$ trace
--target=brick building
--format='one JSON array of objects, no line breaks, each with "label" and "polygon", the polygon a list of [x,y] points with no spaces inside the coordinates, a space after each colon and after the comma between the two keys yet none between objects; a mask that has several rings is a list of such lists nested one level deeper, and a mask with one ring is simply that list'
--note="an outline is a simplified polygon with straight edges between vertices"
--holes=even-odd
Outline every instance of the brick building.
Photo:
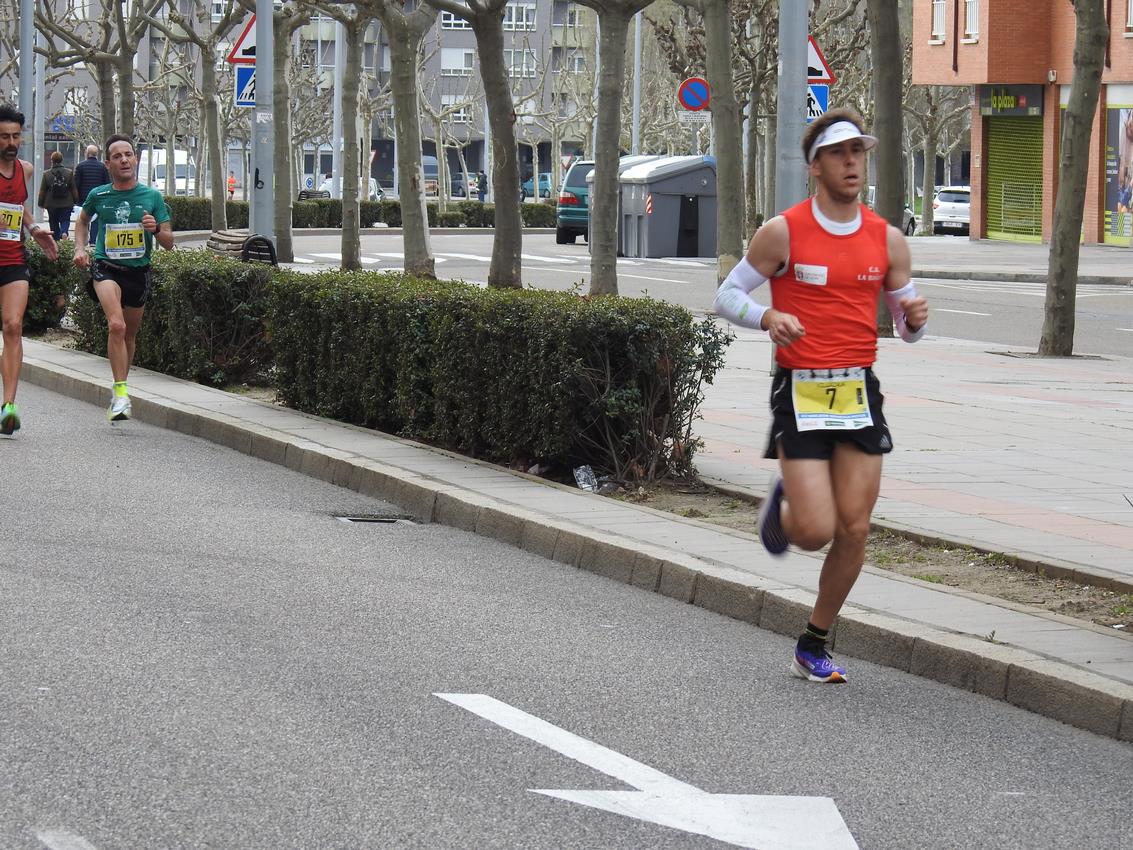
[{"label": "brick building", "polygon": [[[971,237],[1029,241],[1050,240],[1058,170],[1062,107],[1067,103],[1073,74],[1073,52],[1076,22],[1073,5],[1065,0],[919,0],[914,7],[912,71],[914,84],[964,86],[972,87],[971,150]],[[1130,245],[1133,234],[1133,50],[1133,0],[1110,0],[1106,5],[1110,31],[1098,110],[1094,120],[1084,223],[1085,242]]]}]

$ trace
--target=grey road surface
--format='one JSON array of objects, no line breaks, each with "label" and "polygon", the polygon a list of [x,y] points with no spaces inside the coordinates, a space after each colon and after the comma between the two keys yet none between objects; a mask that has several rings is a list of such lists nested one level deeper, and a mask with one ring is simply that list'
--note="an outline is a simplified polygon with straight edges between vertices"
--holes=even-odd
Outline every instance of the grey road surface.
[{"label": "grey road surface", "polygon": [[[1040,282],[924,280],[917,283],[930,302],[933,335],[1017,346],[1022,350],[1035,350],[1041,335],[1046,285]],[[618,263],[619,292],[625,296],[650,295],[700,312],[710,308],[715,289],[715,262],[707,259],[622,259]],[[1082,284],[1078,290],[1075,343],[1077,353],[1128,355],[1133,349],[1133,287]],[[586,292],[590,275],[588,247],[580,237],[575,245],[557,245],[551,234],[525,234],[523,267],[525,285],[561,290],[579,286]],[[433,234],[430,239],[440,276],[486,283],[492,234],[471,234]],[[297,230],[294,237],[296,257],[304,266],[336,265],[341,261],[339,235],[306,235]],[[362,253],[366,268],[401,268],[402,237],[398,234],[363,236]],[[937,254],[942,242],[967,243],[966,236],[914,237],[910,241],[916,267],[918,246],[930,239]],[[769,296],[765,289],[757,298],[768,303]]]},{"label": "grey road surface", "polygon": [[[623,783],[433,695],[439,693],[484,694],[711,794],[830,796],[860,848],[1112,848],[1129,846],[1133,748],[955,689],[851,659],[849,686],[813,686],[786,676],[790,640],[443,526],[341,523],[332,514],[393,511],[393,507],[201,441],[136,422],[111,427],[99,409],[23,385],[24,430],[0,444],[5,489],[0,587],[0,849],[85,850],[357,848],[716,848],[723,842],[541,795],[530,789],[628,790]],[[799,836],[811,826],[806,814],[796,817]]]}]

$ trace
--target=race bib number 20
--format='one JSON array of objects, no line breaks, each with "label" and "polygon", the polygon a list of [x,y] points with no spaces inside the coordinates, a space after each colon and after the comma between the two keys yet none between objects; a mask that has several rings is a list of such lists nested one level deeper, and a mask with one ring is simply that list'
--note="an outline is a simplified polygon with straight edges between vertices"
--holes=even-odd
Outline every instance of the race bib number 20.
[{"label": "race bib number 20", "polygon": [[865,370],[859,367],[842,370],[793,370],[792,375],[792,388],[796,425],[800,432],[814,430],[854,430],[874,425],[867,399]]},{"label": "race bib number 20", "polygon": [[0,203],[0,240],[9,241],[21,241],[22,220],[24,208],[22,204]]}]

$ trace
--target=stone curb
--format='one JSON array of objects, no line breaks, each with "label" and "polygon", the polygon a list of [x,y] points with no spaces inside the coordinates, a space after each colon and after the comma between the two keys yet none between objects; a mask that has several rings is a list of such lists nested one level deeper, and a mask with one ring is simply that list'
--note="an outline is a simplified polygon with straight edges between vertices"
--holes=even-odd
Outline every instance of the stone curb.
[{"label": "stone curb", "polygon": [[[1014,282],[1047,283],[1046,273],[1020,272],[979,271],[970,270],[914,269],[910,276],[915,279],[962,280],[976,280],[992,282]],[[1079,275],[1076,282],[1081,285],[1129,287],[1133,285],[1133,278],[1121,276],[1091,275]]]},{"label": "stone curb", "polygon": [[[1123,594],[1133,594],[1133,582],[1123,576],[1116,575],[1104,570],[1093,570],[1081,565],[1050,559],[1038,559],[1031,553],[989,548],[965,539],[927,533],[906,524],[874,517],[871,522],[871,528],[887,531],[923,545],[970,549],[981,554],[999,556],[1016,568],[1051,578],[1062,579]],[[710,478],[702,478],[702,482],[723,494],[754,504],[760,504],[763,497],[749,488]]]},{"label": "stone curb", "polygon": [[[511,546],[784,635],[794,636],[811,610],[814,594],[660,547],[637,544],[566,521],[504,503],[401,468],[323,446],[219,413],[204,414],[197,407],[148,397],[137,390],[132,396],[134,417],[157,426],[186,433],[289,468],[300,473],[394,503],[422,522],[437,522],[500,541]],[[1025,709],[1112,738],[1133,742],[1133,687],[1027,651],[945,631],[848,605],[833,628],[833,647],[841,653],[1002,700]],[[99,406],[105,401],[105,388],[82,374],[34,362],[24,362],[24,379],[45,388]]]}]

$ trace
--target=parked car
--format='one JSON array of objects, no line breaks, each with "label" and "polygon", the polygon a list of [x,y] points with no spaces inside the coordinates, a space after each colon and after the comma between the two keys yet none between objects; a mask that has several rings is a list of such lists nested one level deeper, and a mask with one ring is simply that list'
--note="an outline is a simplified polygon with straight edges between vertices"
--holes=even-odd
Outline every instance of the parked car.
[{"label": "parked car", "polygon": [[[906,203],[903,208],[902,223],[902,231],[907,236],[911,236],[915,233],[917,224],[913,210]],[[873,210],[876,196],[876,187],[871,185],[868,190],[868,206]]]},{"label": "parked car", "polygon": [[[460,172],[453,172],[451,176],[450,185],[450,196],[453,197],[463,198],[467,196],[464,180],[464,174]],[[470,175],[474,183],[475,181],[475,175]]]},{"label": "parked car", "polygon": [[946,186],[940,188],[933,201],[933,225],[934,233],[957,232],[969,233],[970,223],[970,187]]},{"label": "parked car", "polygon": [[[539,193],[539,198],[550,198],[552,195],[552,177],[551,173],[539,173],[538,177]],[[521,185],[523,199],[530,197],[534,194],[534,181],[532,177],[528,177]]]},{"label": "parked car", "polygon": [[574,244],[579,234],[588,240],[589,209],[588,205],[589,187],[586,178],[593,170],[595,163],[591,160],[578,160],[571,165],[564,179],[562,188],[559,194],[556,209],[556,244]]}]

